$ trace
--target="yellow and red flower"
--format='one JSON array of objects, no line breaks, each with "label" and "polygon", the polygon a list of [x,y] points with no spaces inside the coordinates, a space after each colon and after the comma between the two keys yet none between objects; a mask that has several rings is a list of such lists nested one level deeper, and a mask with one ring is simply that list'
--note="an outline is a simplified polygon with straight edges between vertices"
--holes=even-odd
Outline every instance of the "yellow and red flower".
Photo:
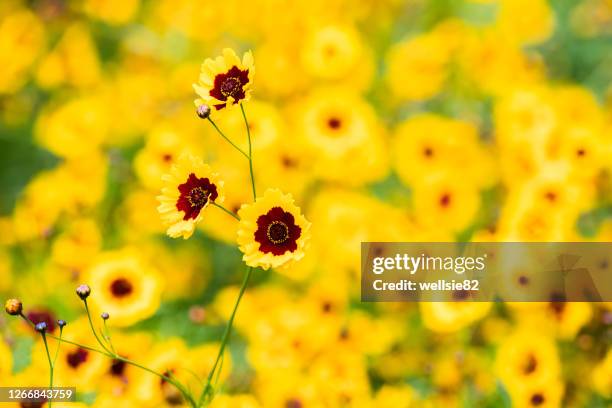
[{"label": "yellow and red flower", "polygon": [[181,236],[186,239],[192,235],[196,224],[202,219],[202,211],[212,202],[221,203],[224,198],[222,190],[223,182],[218,179],[218,175],[212,172],[209,166],[203,163],[201,159],[185,154],[179,158],[177,164],[173,165],[171,172],[163,177],[165,185],[162,189],[162,194],[156,198],[160,201],[158,209],[163,221],[168,227],[167,234],[174,238]]},{"label": "yellow and red flower", "polygon": [[240,224],[238,232],[238,242],[240,249],[243,253],[243,259],[247,265],[254,267],[260,267],[264,269],[279,267],[301,259],[304,255],[304,250],[310,237],[310,224],[301,213],[300,209],[294,204],[293,197],[289,194],[283,194],[279,189],[269,189],[252,204],[242,206],[238,213],[240,220]]},{"label": "yellow and red flower", "polygon": [[245,52],[241,61],[233,50],[227,48],[223,50],[223,55],[213,59],[206,59],[202,65],[198,83],[193,84],[194,90],[198,94],[199,98],[195,100],[196,108],[204,104],[209,105],[218,110],[249,100],[253,81],[254,70],[253,57],[251,52]]}]

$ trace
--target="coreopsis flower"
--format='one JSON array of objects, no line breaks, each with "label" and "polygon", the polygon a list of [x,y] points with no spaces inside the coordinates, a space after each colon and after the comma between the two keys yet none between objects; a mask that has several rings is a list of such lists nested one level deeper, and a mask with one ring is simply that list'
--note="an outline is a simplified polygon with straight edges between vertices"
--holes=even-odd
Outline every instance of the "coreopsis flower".
[{"label": "coreopsis flower", "polygon": [[112,323],[119,327],[127,326],[151,316],[159,306],[163,288],[159,273],[134,250],[125,249],[121,250],[103,253],[94,260],[91,266],[86,272],[86,276],[91,285],[94,295],[88,300],[95,311],[105,310],[100,316],[105,320],[112,316]]},{"label": "coreopsis flower", "polygon": [[249,100],[253,81],[254,70],[253,57],[250,51],[244,54],[241,61],[233,50],[227,48],[223,50],[223,55],[213,59],[206,59],[202,65],[198,83],[193,84],[194,90],[198,94],[199,98],[195,100],[196,107],[206,104],[211,106],[218,110]]},{"label": "coreopsis flower", "polygon": [[200,159],[185,153],[178,160],[176,164],[172,166],[170,174],[162,176],[165,185],[162,189],[162,194],[156,198],[160,203],[158,210],[162,217],[163,222],[168,226],[167,234],[174,238],[181,236],[186,239],[192,235],[196,225],[201,220],[203,210],[212,202],[222,203],[224,199],[222,188],[224,183],[218,179],[218,175],[212,172],[211,168]]},{"label": "coreopsis flower", "polygon": [[243,205],[239,211],[240,223],[237,240],[240,249],[243,253],[243,259],[247,265],[254,267],[260,267],[266,270],[271,267],[276,268],[301,259],[304,255],[304,250],[310,237],[309,229],[311,225],[301,213],[300,209],[294,204],[293,197],[289,194],[283,194],[279,189],[268,189],[263,196],[257,199],[253,204]]}]

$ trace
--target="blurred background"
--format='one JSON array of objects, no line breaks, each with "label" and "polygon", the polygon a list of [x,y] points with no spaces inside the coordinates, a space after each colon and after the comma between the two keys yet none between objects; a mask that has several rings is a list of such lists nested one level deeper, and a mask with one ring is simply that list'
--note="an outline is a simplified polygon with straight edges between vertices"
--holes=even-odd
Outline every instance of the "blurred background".
[{"label": "blurred background", "polygon": [[[257,271],[240,308],[215,407],[609,407],[612,402],[612,305],[580,303],[495,304],[479,303],[368,304],[359,302],[360,241],[611,241],[612,233],[612,0],[324,0],[199,1],[195,0],[1,0],[0,11],[0,295],[22,298],[26,314],[34,321],[46,321],[56,334],[56,318],[67,319],[66,337],[86,345],[95,344],[74,289],[86,281],[92,288],[91,304],[96,313],[108,311],[117,352],[199,388],[191,373],[207,376],[245,269],[235,243],[236,221],[214,208],[208,210],[199,232],[187,241],[166,238],[156,209],[162,176],[184,150],[203,157],[225,179],[226,207],[235,210],[250,199],[248,165],[195,112],[193,87],[203,60],[227,47],[255,53],[254,97],[246,106],[254,142],[255,174],[259,190],[274,186],[292,194],[313,226],[308,256],[287,270]],[[159,407],[183,405],[159,378],[75,346],[63,346],[57,363],[56,385],[77,386],[80,402],[70,407]],[[49,370],[40,337],[23,321],[0,316],[0,385],[45,386]],[[246,148],[246,137],[239,109],[215,113],[215,121],[238,144]],[[528,286],[529,271],[517,271],[507,285]],[[594,267],[610,269],[612,259]]]}]

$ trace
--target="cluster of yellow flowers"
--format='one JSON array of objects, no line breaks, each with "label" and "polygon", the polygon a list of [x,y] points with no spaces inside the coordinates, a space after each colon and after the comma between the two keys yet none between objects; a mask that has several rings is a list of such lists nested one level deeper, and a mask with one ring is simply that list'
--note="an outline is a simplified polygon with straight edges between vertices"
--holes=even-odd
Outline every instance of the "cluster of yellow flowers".
[{"label": "cluster of yellow flowers", "polygon": [[[608,0],[555,1],[551,0],[290,0],[204,2],[196,0],[2,0],[0,16],[0,293],[26,300],[25,317],[35,323],[45,322],[49,335],[59,334],[58,317],[69,322],[56,360],[54,386],[77,386],[79,401],[65,406],[102,408],[188,406],[170,383],[123,361],[91,352],[91,328],[72,289],[82,281],[91,286],[90,307],[95,315],[106,311],[116,353],[197,390],[211,372],[218,376],[212,408],[399,407],[475,406],[494,407],[609,406],[612,400],[611,304],[558,302],[498,304],[476,303],[367,304],[359,301],[360,242],[367,241],[612,241],[612,80],[608,64],[612,3]],[[26,322],[0,320],[0,386],[47,386],[49,370],[44,342]],[[253,270],[249,288],[239,287],[245,264]],[[236,327],[227,348],[222,329],[227,321]],[[612,259],[598,266],[609,270]]]}]

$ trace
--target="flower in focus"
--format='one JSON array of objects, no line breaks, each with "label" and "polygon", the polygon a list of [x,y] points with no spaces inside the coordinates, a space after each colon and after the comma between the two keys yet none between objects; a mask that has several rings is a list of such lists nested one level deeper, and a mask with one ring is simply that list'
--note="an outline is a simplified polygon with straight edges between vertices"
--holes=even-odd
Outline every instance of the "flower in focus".
[{"label": "flower in focus", "polygon": [[271,267],[276,268],[301,259],[304,255],[306,244],[310,237],[309,229],[311,224],[305,219],[300,210],[294,203],[293,197],[276,189],[269,189],[252,204],[242,206],[238,213],[241,220],[237,239],[240,249],[244,254],[243,259],[247,265],[254,267],[260,267],[266,270]]},{"label": "flower in focus", "polygon": [[162,286],[158,274],[146,265],[136,253],[125,251],[110,252],[100,256],[88,271],[86,280],[91,284],[92,292],[96,295],[89,298],[91,305],[97,310],[104,310],[112,316],[111,322],[118,326],[127,326],[150,316],[156,311],[159,306]]},{"label": "flower in focus", "polygon": [[201,159],[187,154],[181,156],[176,164],[172,166],[170,173],[162,177],[165,185],[162,189],[162,194],[156,198],[160,201],[158,209],[163,221],[168,227],[167,234],[174,238],[181,236],[186,239],[192,235],[196,224],[202,219],[202,211],[212,202],[223,202],[224,197],[222,192],[223,182],[218,179],[217,173],[213,173],[208,165],[204,164]]},{"label": "flower in focus", "polygon": [[223,56],[220,56],[215,59],[206,59],[202,65],[201,72],[198,83],[193,85],[194,89],[199,97],[195,101],[196,107],[205,104],[215,107],[218,110],[249,100],[250,96],[254,72],[253,57],[250,51],[244,54],[241,61],[233,50],[227,48],[223,50]]}]

